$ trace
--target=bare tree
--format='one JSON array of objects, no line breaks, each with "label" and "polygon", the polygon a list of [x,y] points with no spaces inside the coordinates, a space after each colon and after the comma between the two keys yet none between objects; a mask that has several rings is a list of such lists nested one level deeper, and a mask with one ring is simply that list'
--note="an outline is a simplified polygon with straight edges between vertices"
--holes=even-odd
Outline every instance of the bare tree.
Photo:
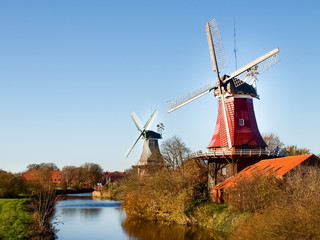
[{"label": "bare tree", "polygon": [[103,171],[100,165],[92,163],[86,163],[81,166],[81,167],[83,171],[83,175],[85,180],[85,183],[93,186],[100,182],[101,182],[102,178]]},{"label": "bare tree", "polygon": [[164,141],[161,145],[161,152],[163,157],[165,161],[168,166],[174,169],[179,167],[183,164],[187,157],[190,152],[190,150],[182,140],[177,136],[173,136],[173,137]]},{"label": "bare tree", "polygon": [[56,188],[51,180],[52,166],[44,164],[36,166],[34,165],[28,169],[32,177],[27,183],[26,182],[31,197],[31,201],[30,205],[33,212],[33,220],[34,224],[35,236],[33,239],[53,239],[54,233],[54,229],[51,224],[51,218],[53,214],[55,202],[57,201]]},{"label": "bare tree", "polygon": [[65,182],[67,188],[70,187],[75,179],[77,172],[77,167],[75,166],[66,166],[62,168],[62,175]]},{"label": "bare tree", "polygon": [[280,141],[279,137],[276,134],[272,133],[265,133],[267,134],[262,134],[263,139],[268,146],[269,150],[271,151],[275,151],[277,148],[278,150],[281,149],[284,145],[284,143]]}]

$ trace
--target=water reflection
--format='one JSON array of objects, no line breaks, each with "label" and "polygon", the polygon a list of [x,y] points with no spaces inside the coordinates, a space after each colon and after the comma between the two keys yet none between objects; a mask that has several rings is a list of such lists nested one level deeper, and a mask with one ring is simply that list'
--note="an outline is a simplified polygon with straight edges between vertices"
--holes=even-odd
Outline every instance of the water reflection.
[{"label": "water reflection", "polygon": [[217,239],[215,240],[223,239],[227,239],[223,235],[198,227],[190,227],[179,225],[173,225],[161,224],[159,223],[140,220],[138,219],[127,218],[122,222],[122,226],[124,230],[130,237],[130,239],[134,239],[143,240],[148,240],[152,239],[163,240],[171,239],[180,240],[189,240],[193,239],[202,240]]},{"label": "water reflection", "polygon": [[121,208],[121,203],[116,201],[106,200],[92,200],[90,194],[82,194],[77,196],[73,195],[65,197],[56,204],[55,213],[53,220],[56,224],[56,228],[59,229],[57,235],[57,239],[61,239],[65,240],[72,239],[119,239],[152,240],[154,239],[159,240],[163,239],[188,240],[195,239],[199,240],[218,239],[227,239],[225,236],[208,231],[201,228],[181,226],[182,225],[168,225],[134,219],[130,218],[126,218],[126,214]]}]

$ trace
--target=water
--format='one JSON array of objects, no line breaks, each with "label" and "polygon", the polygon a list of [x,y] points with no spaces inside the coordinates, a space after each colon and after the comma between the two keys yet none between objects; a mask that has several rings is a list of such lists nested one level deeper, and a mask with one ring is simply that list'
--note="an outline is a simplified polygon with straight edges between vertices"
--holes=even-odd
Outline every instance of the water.
[{"label": "water", "polygon": [[60,230],[57,233],[57,238],[62,240],[87,239],[126,239],[126,235],[122,229],[121,224],[126,217],[125,213],[121,208],[121,203],[119,202],[107,200],[91,200],[91,193],[85,193],[83,194],[78,194],[68,195],[66,199],[57,203],[55,209],[56,211],[53,220],[55,227]]},{"label": "water", "polygon": [[84,194],[77,194],[67,195],[65,199],[57,203],[55,209],[55,214],[52,221],[55,227],[60,230],[57,233],[57,239],[61,240],[88,239],[92,240],[99,239],[114,240],[123,239],[138,240],[167,239],[183,240],[200,239],[206,240],[213,239],[218,235],[200,228],[182,226],[178,225],[173,226],[134,219],[127,218],[125,212],[122,210],[120,202],[109,200],[92,200],[91,194],[86,193]]}]

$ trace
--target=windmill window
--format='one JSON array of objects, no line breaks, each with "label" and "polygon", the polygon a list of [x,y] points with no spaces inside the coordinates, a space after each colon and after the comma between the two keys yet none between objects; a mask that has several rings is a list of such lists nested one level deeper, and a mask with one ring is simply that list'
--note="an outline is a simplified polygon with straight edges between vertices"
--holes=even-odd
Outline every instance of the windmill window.
[{"label": "windmill window", "polygon": [[227,170],[225,166],[223,169],[222,167],[222,175],[225,176],[227,175]]},{"label": "windmill window", "polygon": [[240,126],[244,126],[244,119],[239,119],[239,124]]}]

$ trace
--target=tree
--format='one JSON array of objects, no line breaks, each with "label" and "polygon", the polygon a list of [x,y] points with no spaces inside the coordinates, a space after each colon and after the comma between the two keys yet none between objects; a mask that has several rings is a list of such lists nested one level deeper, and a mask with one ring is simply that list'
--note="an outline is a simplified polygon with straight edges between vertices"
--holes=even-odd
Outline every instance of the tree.
[{"label": "tree", "polygon": [[287,152],[287,156],[292,156],[301,155],[310,154],[310,150],[306,148],[298,148],[297,145],[288,145],[290,146],[286,146],[285,151]]},{"label": "tree", "polygon": [[83,170],[84,183],[92,186],[97,184],[97,183],[101,182],[102,178],[103,171],[100,165],[92,163],[86,163],[81,166],[82,172]]},{"label": "tree", "polygon": [[15,197],[16,197],[21,193],[24,191],[22,177],[18,175],[10,173],[0,169],[0,198]]},{"label": "tree", "polygon": [[161,145],[161,152],[164,159],[168,167],[175,169],[175,168],[179,168],[184,162],[191,151],[190,150],[182,140],[177,136],[173,136],[173,137],[164,141]]},{"label": "tree", "polygon": [[280,149],[284,146],[284,143],[280,141],[279,137],[276,134],[272,133],[264,133],[266,134],[262,134],[263,139],[267,145],[270,151],[275,151],[277,148],[277,146],[279,150]]},{"label": "tree", "polygon": [[65,182],[67,188],[71,186],[75,180],[75,178],[78,172],[77,169],[77,167],[73,166],[66,166],[62,168],[62,175]]},{"label": "tree", "polygon": [[27,166],[27,170],[36,169],[50,169],[52,171],[56,171],[60,169],[55,165],[57,164],[51,163],[41,163],[39,164],[30,164]]}]

